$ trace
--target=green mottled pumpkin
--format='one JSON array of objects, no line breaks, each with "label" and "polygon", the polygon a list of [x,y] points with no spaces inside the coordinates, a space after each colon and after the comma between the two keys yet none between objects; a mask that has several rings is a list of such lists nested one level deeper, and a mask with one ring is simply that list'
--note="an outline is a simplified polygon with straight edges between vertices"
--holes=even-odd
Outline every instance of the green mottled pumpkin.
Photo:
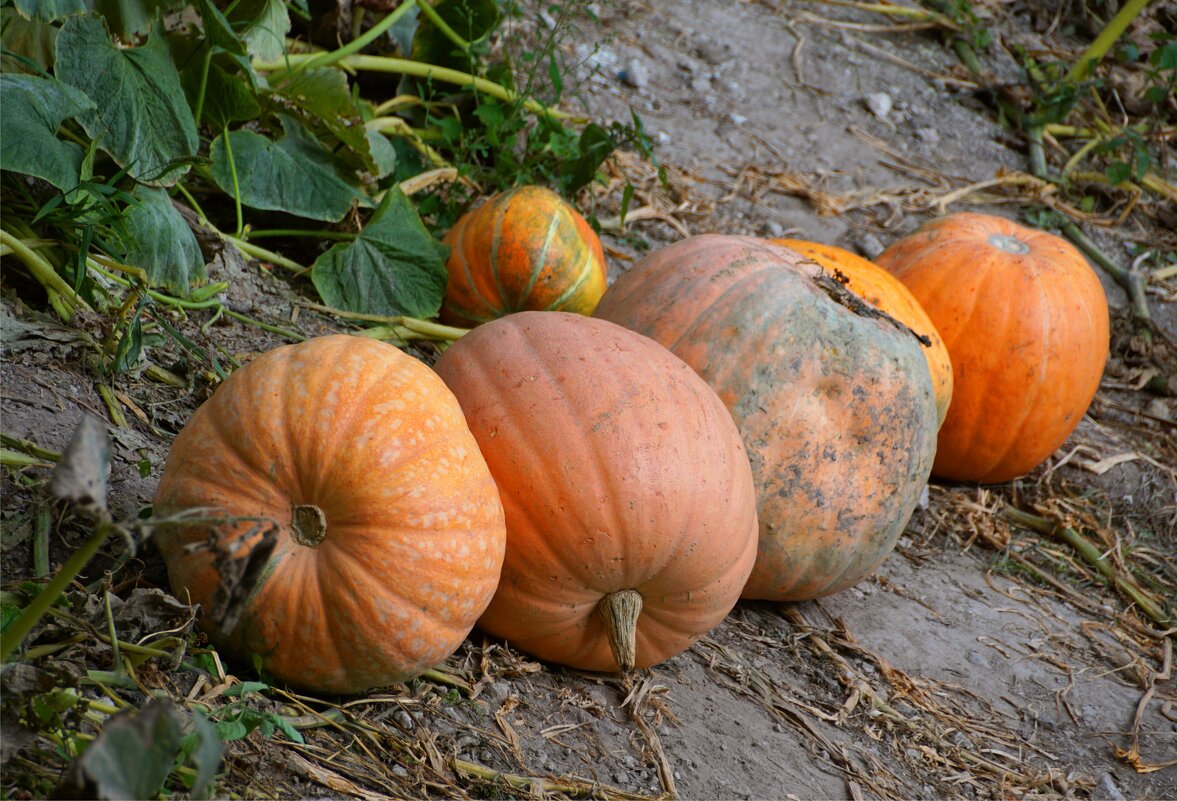
[{"label": "green mottled pumpkin", "polygon": [[938,420],[931,376],[920,343],[912,332],[851,294],[812,261],[762,240],[706,234],[682,240],[647,256],[611,285],[593,315],[621,324],[660,342],[693,367],[724,400],[741,433],[757,486],[760,530],[757,561],[742,595],[747,598],[790,600],[816,598],[851,586],[876,568],[890,552],[918,502],[932,465]]}]

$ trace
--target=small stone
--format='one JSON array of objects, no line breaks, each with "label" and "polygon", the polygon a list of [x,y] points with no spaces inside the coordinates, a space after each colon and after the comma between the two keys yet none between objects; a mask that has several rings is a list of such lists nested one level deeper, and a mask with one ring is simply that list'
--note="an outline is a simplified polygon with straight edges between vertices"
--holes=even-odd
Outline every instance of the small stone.
[{"label": "small stone", "polygon": [[693,91],[700,94],[710,91],[711,87],[711,76],[704,73],[700,73],[693,78],[690,85]]},{"label": "small stone", "polygon": [[857,238],[856,245],[857,249],[861,253],[869,260],[874,260],[886,249],[876,235],[869,233],[864,233]]},{"label": "small stone", "polygon": [[394,774],[399,777],[406,778],[410,775],[408,770],[404,766],[397,764],[393,765],[391,769]]},{"label": "small stone", "polygon": [[915,131],[915,137],[922,142],[932,147],[937,146],[940,142],[940,135],[937,129],[930,127],[921,127]]},{"label": "small stone", "polygon": [[407,731],[412,731],[415,725],[413,718],[409,715],[408,711],[403,710],[398,710],[392,715],[397,724]]},{"label": "small stone", "polygon": [[892,108],[892,100],[889,94],[883,92],[867,94],[864,99],[867,109],[878,118],[885,121]]},{"label": "small stone", "polygon": [[973,648],[968,650],[966,654],[966,658],[969,663],[981,667],[990,667],[991,663],[987,655],[978,649]]},{"label": "small stone", "polygon": [[495,706],[501,705],[511,695],[511,687],[506,681],[499,681],[491,684],[486,688],[485,693],[489,701],[493,702]]},{"label": "small stone", "polygon": [[928,485],[926,483],[921,491],[917,504],[921,510],[927,510],[930,505],[930,494]]},{"label": "small stone", "polygon": [[618,75],[619,79],[627,85],[637,89],[644,89],[648,84],[648,73],[643,63],[639,60],[635,58],[627,61],[625,66]]},{"label": "small stone", "polygon": [[729,114],[729,118],[732,123],[736,125],[743,125],[748,122],[748,118],[745,115],[734,113]]},{"label": "small stone", "polygon": [[1090,797],[1091,801],[1126,801],[1125,797],[1116,784],[1110,773],[1105,772],[1100,778],[1096,786],[1091,792]]}]

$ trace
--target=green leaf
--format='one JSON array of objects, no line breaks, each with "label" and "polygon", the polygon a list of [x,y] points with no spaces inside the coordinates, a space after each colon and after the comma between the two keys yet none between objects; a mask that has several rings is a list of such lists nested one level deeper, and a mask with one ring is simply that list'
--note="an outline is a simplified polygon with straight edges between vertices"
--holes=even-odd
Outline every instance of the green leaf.
[{"label": "green leaf", "polygon": [[25,72],[35,74],[48,75],[54,60],[54,43],[58,29],[49,23],[27,19],[12,7],[2,7],[0,11],[0,38],[3,42],[3,52],[0,56],[0,67],[5,72]]},{"label": "green leaf", "polygon": [[284,212],[312,219],[335,222],[341,220],[355,201],[367,206],[371,202],[359,193],[340,164],[292,117],[279,114],[286,135],[276,142],[254,132],[241,130],[230,132],[228,138],[223,134],[213,141],[210,151],[213,177],[220,188],[234,198],[234,166],[242,203],[252,208]]},{"label": "green leaf", "polygon": [[374,172],[376,168],[369,146],[361,115],[352,97],[345,72],[334,68],[313,68],[294,73],[273,87],[273,94],[286,101],[305,123],[312,126],[321,125],[356,155],[355,161],[367,171]]},{"label": "green leaf", "polygon": [[251,693],[260,692],[264,690],[269,689],[269,685],[263,682],[255,681],[245,681],[227,688],[223,694],[227,697],[243,697]]},{"label": "green leaf", "polygon": [[96,0],[92,5],[107,22],[113,32],[124,38],[130,38],[147,34],[151,30],[153,22],[162,12],[179,8],[185,4],[185,0]]},{"label": "green leaf", "polygon": [[78,144],[57,139],[55,133],[63,120],[74,117],[95,107],[86,95],[74,88],[57,80],[37,76],[5,73],[0,75],[0,105],[3,109],[0,119],[0,168],[41,178],[66,192],[77,185],[85,152]]},{"label": "green leaf", "polygon": [[199,0],[199,6],[204,32],[209,41],[215,46],[226,52],[241,55],[246,54],[246,47],[233,30],[229,22],[217,7],[208,0]]},{"label": "green leaf", "polygon": [[[229,73],[214,62],[209,67],[200,120],[221,131],[234,122],[241,122],[257,118],[261,112],[261,106],[251,90],[250,82]],[[194,109],[203,71],[203,61],[185,70],[180,76],[190,104]]]},{"label": "green leaf", "polygon": [[97,791],[94,797],[105,799],[125,798],[148,799],[157,796],[171,770],[180,748],[182,720],[176,708],[169,703],[152,701],[138,713],[121,713],[110,719],[100,734],[89,746],[79,761],[81,771]]},{"label": "green leaf", "polygon": [[1161,47],[1154,49],[1150,55],[1150,62],[1159,69],[1164,70],[1177,70],[1177,43],[1170,42]]},{"label": "green leaf", "polygon": [[1131,175],[1132,171],[1129,165],[1121,161],[1117,161],[1109,165],[1107,169],[1107,176],[1110,183],[1114,185],[1128,180]]},{"label": "green leaf", "polygon": [[[434,5],[439,17],[460,37],[467,42],[475,43],[488,36],[499,25],[500,15],[498,4],[492,0],[445,0]],[[413,41],[411,59],[443,67],[464,68],[469,67],[469,58],[440,30],[424,14],[418,17],[419,26]]]},{"label": "green leaf", "polygon": [[282,0],[240,0],[227,15],[227,19],[239,33],[246,46],[249,56],[264,61],[273,61],[279,59],[285,52],[285,38],[291,27],[291,23],[288,11]]},{"label": "green leaf", "polygon": [[390,175],[397,168],[397,153],[395,147],[384,135],[374,131],[367,131],[367,138],[376,168],[373,177],[378,180]]},{"label": "green leaf", "polygon": [[41,22],[48,22],[64,18],[75,14],[84,13],[90,10],[85,0],[14,0],[15,9],[25,18]]},{"label": "green leaf", "polygon": [[287,720],[281,716],[274,713],[268,713],[268,719],[272,722],[276,729],[281,731],[289,740],[299,744],[304,744],[305,740],[299,731]]},{"label": "green leaf", "polygon": [[56,73],[58,78],[84,92],[94,103],[97,109],[78,117],[86,132],[139,182],[157,186],[171,185],[188,171],[188,165],[177,163],[195,155],[199,144],[196,125],[188,106],[162,28],[157,28],[144,46],[122,50],[113,44],[103,21],[96,16],[79,16],[68,19],[58,35]]},{"label": "green leaf", "polygon": [[312,280],[324,301],[333,307],[357,312],[430,318],[438,314],[444,294],[447,274],[445,264],[449,248],[434,240],[420,219],[414,206],[397,186],[386,192],[384,200],[360,235],[352,242],[334,246],[315,261],[311,273]]},{"label": "green leaf", "polygon": [[138,201],[129,207],[126,218],[127,232],[127,251],[124,255],[126,263],[144,268],[152,285],[161,286],[181,295],[188,295],[191,285],[205,277],[204,260],[196,238],[164,190],[140,186],[133,192]]}]

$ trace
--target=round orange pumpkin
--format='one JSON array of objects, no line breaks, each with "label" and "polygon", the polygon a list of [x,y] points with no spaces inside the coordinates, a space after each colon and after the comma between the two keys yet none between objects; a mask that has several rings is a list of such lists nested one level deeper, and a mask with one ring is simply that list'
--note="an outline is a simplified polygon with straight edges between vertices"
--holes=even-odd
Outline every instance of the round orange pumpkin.
[{"label": "round orange pumpkin", "polygon": [[500,587],[478,625],[481,629],[543,659],[585,670],[606,671],[653,665],[681,651],[721,621],[737,601],[756,555],[755,487],[737,430],[719,398],[690,368],[657,343],[610,323],[574,314],[527,312],[505,317],[473,330],[444,352],[435,368],[458,398],[499,487],[507,519],[507,550]]},{"label": "round orange pumpkin", "polygon": [[441,319],[451,325],[472,326],[515,312],[527,310],[562,311],[590,314],[606,287],[606,264],[600,240],[584,218],[555,192],[539,186],[525,186],[495,195],[461,217],[443,240],[452,250],[447,262],[448,278]]},{"label": "round orange pumpkin", "polygon": [[771,239],[773,243],[787,247],[817,262],[830,273],[839,272],[846,278],[846,286],[859,297],[908,326],[914,331],[930,340],[923,350],[929,366],[934,388],[939,422],[944,420],[952,398],[953,378],[951,363],[947,350],[937,330],[917,300],[899,280],[869,260],[836,246],[793,239]]},{"label": "round orange pumpkin", "polygon": [[647,255],[609,288],[593,315],[617,322],[661,342],[690,365],[716,390],[735,419],[750,459],[758,491],[759,553],[743,597],[784,601],[814,598],[849,587],[874,570],[888,556],[914,509],[931,469],[937,422],[934,396],[926,359],[915,336],[850,293],[812,261],[759,239],[705,234],[685,239]]},{"label": "round orange pumpkin", "polygon": [[[190,516],[189,523],[160,524],[155,536],[176,594],[205,608],[202,624],[216,645],[242,661],[258,654],[265,668],[283,682],[320,692],[357,692],[411,678],[440,663],[458,648],[491,598],[498,581],[505,545],[505,519],[493,480],[452,394],[428,367],[387,343],[337,334],[271,350],[230,376],[194,414],[172,445],[155,498],[155,517]],[[256,587],[247,594],[217,564],[251,557],[262,561]],[[269,557],[257,549],[266,530],[277,530]],[[227,601],[239,617],[231,628],[216,611]]]},{"label": "round orange pumpkin", "polygon": [[1053,454],[1074,430],[1096,393],[1109,351],[1109,319],[1105,293],[1097,276],[1077,249],[1060,237],[991,215],[960,213],[931,221],[912,234],[892,244],[878,259],[878,264],[899,278],[919,301],[942,336],[952,362],[955,385],[953,401],[940,432],[934,474],[944,478],[985,483],[1002,482],[1026,473]]}]

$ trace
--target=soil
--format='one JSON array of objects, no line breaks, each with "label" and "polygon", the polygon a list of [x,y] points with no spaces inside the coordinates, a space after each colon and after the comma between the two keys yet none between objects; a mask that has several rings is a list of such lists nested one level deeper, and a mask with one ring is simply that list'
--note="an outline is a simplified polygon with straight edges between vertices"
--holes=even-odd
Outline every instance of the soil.
[{"label": "soil", "polygon": [[[1103,800],[1177,798],[1177,686],[1172,673],[1172,637],[1059,541],[1011,524],[1005,505],[1063,517],[1089,532],[1106,534],[1153,572],[1156,592],[1172,606],[1177,539],[1177,454],[1172,397],[1140,391],[1143,363],[1123,290],[1102,272],[1117,334],[1104,383],[1086,418],[1053,458],[1020,480],[992,488],[934,482],[896,549],[875,575],[838,595],[798,604],[740,603],[725,622],[687,652],[631,677],[587,674],[537,662],[475,632],[438,675],[361,698],[319,699],[279,693],[274,705],[298,712],[342,711],[335,725],[306,729],[304,747],[256,733],[230,745],[219,792],[248,797],[677,797],[686,799],[1069,798]],[[877,30],[896,21],[841,6],[810,3],[663,0],[598,5],[600,28],[584,27],[566,47],[584,79],[578,94],[595,120],[627,120],[634,109],[655,141],[669,180],[660,185],[648,164],[624,154],[609,166],[615,183],[586,197],[603,223],[612,274],[623,272],[646,249],[701,232],[800,237],[840,245],[870,257],[935,213],[968,209],[1016,217],[1034,202],[1028,194],[975,185],[1028,168],[1021,137],[999,124],[969,76],[934,30]],[[197,365],[164,364],[188,383],[183,391],[133,374],[113,380],[127,425],[116,426],[86,361],[107,323],[96,318],[56,325],[30,287],[6,276],[3,324],[3,430],[60,452],[83,412],[112,423],[114,454],[109,496],[116,519],[133,520],[150,503],[171,438],[211,388]],[[258,265],[221,256],[212,269],[244,312],[283,326],[314,290]],[[5,470],[3,578],[7,586],[29,576],[33,518],[42,504],[35,484]],[[993,83],[1019,81],[1013,47],[1075,47],[1031,4],[1000,16],[1000,40],[987,61]],[[278,334],[223,320],[197,341],[238,362],[286,341]],[[1085,228],[1119,261],[1127,261],[1126,240],[1173,249],[1173,232],[1147,214],[1135,228]],[[1173,375],[1177,319],[1172,278],[1149,294],[1160,343],[1148,356]],[[150,542],[124,569],[123,587],[163,585]],[[65,514],[54,529],[54,567],[89,535],[85,527]],[[214,704],[219,676],[195,682],[176,675],[158,685]],[[296,326],[304,336],[346,329],[345,323],[301,309]],[[616,219],[623,178],[638,186],[624,231]]]}]

